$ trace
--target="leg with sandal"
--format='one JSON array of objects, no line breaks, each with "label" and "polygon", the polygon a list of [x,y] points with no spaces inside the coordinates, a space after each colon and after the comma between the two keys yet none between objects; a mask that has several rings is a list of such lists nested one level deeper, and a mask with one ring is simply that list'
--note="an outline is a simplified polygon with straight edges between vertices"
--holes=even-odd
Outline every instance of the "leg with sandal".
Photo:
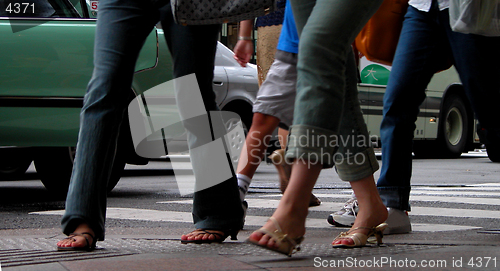
[{"label": "leg with sandal", "polygon": [[[190,74],[196,74],[205,106],[207,111],[217,110],[212,85],[214,61],[219,25],[184,27],[174,24],[169,1],[103,0],[99,2],[99,11],[96,30],[94,72],[88,88],[81,114],[79,138],[72,176],[66,202],[66,210],[62,220],[63,233],[69,236],[57,243],[58,250],[94,250],[97,241],[104,241],[107,198],[106,189],[115,154],[119,128],[128,105],[128,98],[122,90],[131,88],[136,60],[144,41],[157,23],[161,21],[174,63],[174,78]],[[243,212],[239,199],[235,176],[215,186],[195,193],[193,215],[197,231],[180,238],[188,241],[193,240],[200,242],[222,242],[229,235],[235,235],[242,226]]]},{"label": "leg with sandal", "polygon": [[[285,157],[289,161],[293,161],[292,170],[289,184],[273,216],[262,228],[251,234],[248,241],[259,246],[285,254],[290,255],[296,251],[306,231],[305,222],[308,212],[309,196],[320,173],[322,168],[335,165],[340,178],[345,181],[349,181],[358,198],[360,210],[354,224],[350,230],[337,236],[331,244],[335,247],[359,247],[365,245],[369,236],[376,236],[380,244],[382,237],[382,232],[387,225],[383,223],[387,217],[387,211],[376,189],[373,174],[379,167],[372,148],[369,144],[369,138],[359,105],[357,90],[356,68],[352,49],[350,45],[359,31],[379,6],[382,1],[342,1],[320,0],[314,1],[292,0],[292,6],[300,37],[298,66],[297,95],[295,105],[294,120]],[[358,18],[358,22],[351,19]]]}]

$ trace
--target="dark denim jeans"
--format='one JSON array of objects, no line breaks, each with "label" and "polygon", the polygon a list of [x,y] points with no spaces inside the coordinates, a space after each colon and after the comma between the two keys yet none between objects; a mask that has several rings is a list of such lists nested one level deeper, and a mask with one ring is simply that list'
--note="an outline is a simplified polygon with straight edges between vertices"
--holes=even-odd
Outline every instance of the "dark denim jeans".
[{"label": "dark denim jeans", "polygon": [[[88,87],[80,117],[80,130],[72,177],[66,203],[66,212],[62,219],[63,232],[69,234],[82,222],[88,223],[100,241],[104,239],[106,206],[106,188],[115,155],[119,130],[129,101],[128,95],[131,85],[137,58],[147,36],[156,24],[161,21],[167,43],[174,62],[174,78],[194,73],[197,78],[205,105],[207,111],[218,110],[215,100],[215,95],[212,88],[214,61],[220,25],[192,26],[181,26],[174,23],[168,1],[118,0],[100,0],[94,54],[94,71]],[[194,193],[193,217],[197,228],[214,229],[239,229],[242,223],[243,213],[235,176],[214,187]]]},{"label": "dark denim jeans", "polygon": [[383,118],[381,125],[382,155],[382,165],[381,174],[377,184],[381,196],[386,206],[404,210],[410,210],[409,199],[412,168],[412,143],[415,125],[420,105],[426,97],[425,90],[435,72],[439,71],[448,58],[452,59],[459,75],[477,118],[483,127],[487,129],[489,136],[488,140],[496,142],[500,139],[498,101],[500,101],[500,90],[496,79],[500,73],[498,48],[500,48],[500,38],[458,33],[450,30],[448,9],[440,11],[435,0],[429,12],[420,11],[410,6],[406,14],[384,99]]}]

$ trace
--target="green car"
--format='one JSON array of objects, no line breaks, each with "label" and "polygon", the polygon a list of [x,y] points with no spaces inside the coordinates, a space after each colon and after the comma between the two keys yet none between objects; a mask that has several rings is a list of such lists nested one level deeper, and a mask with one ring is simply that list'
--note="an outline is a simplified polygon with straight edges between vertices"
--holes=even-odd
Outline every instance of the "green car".
[{"label": "green car", "polygon": [[[93,70],[93,49],[98,1],[86,0],[9,0],[0,2],[0,97],[0,177],[16,177],[25,172],[32,161],[41,180],[46,188],[57,193],[66,193],[69,182],[79,126],[79,115],[87,85]],[[223,110],[232,111],[240,115],[247,128],[251,123],[251,107],[258,89],[256,68],[252,64],[244,68],[232,61],[232,52],[220,43],[217,54],[214,84],[218,103]],[[172,67],[171,60],[161,28],[155,28],[147,39],[138,60],[132,87],[129,91],[131,100],[148,90],[172,79]],[[120,159],[115,163],[108,190],[112,189],[120,178],[126,163],[135,164],[145,164],[149,161],[135,153],[128,125],[122,125],[123,129],[119,143],[118,150]],[[230,82],[234,78],[243,78],[247,81]]]}]

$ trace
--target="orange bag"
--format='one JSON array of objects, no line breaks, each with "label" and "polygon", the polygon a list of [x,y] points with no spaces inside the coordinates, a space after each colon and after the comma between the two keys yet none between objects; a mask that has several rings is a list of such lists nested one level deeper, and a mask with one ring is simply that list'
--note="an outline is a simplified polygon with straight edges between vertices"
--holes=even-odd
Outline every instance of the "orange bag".
[{"label": "orange bag", "polygon": [[380,7],[356,37],[354,45],[356,50],[364,55],[368,60],[382,64],[388,65],[392,65],[393,59],[399,38],[405,13],[408,7],[408,0],[384,0]]}]

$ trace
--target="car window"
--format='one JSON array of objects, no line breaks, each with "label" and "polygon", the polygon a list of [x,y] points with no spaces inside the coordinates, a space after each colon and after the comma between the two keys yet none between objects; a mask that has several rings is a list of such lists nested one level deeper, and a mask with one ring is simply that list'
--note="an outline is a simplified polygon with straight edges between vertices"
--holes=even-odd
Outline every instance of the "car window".
[{"label": "car window", "polygon": [[0,17],[19,17],[42,18],[55,18],[59,17],[70,18],[78,18],[82,16],[78,13],[68,0],[4,0],[0,2]]},{"label": "car window", "polygon": [[82,4],[81,0],[69,0],[69,3],[70,1],[72,5],[73,5],[80,16],[81,17],[88,17],[83,15],[85,14],[83,9],[82,8]]}]

